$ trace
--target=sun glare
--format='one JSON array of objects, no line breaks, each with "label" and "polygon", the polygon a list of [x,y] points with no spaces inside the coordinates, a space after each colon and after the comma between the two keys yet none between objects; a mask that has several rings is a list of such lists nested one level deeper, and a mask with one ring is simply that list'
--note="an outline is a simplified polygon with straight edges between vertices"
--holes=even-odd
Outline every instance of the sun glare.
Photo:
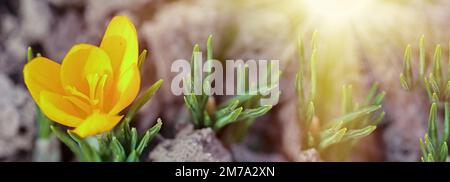
[{"label": "sun glare", "polygon": [[375,0],[314,0],[304,0],[303,2],[307,12],[310,16],[318,21],[323,21],[321,22],[326,24],[335,26],[338,25],[342,25],[344,26],[349,24],[347,23],[351,23],[358,19],[364,18],[367,14],[371,7],[373,7],[375,3]]}]

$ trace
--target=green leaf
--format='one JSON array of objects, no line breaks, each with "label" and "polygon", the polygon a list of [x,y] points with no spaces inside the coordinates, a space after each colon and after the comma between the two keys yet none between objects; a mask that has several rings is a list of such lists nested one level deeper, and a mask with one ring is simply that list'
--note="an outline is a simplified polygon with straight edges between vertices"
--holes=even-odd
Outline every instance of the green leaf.
[{"label": "green leaf", "polygon": [[112,151],[113,157],[113,161],[116,162],[120,162],[125,160],[126,159],[125,150],[116,137],[113,137],[111,143],[110,147]]},{"label": "green leaf", "polygon": [[191,76],[187,76],[182,79],[183,85],[183,92],[188,94],[192,94],[193,93],[192,88],[193,84],[192,86],[192,80]]},{"label": "green leaf", "polygon": [[243,109],[241,106],[230,113],[220,118],[218,118],[215,124],[213,129],[216,131],[231,123],[235,122],[238,117],[242,111]]},{"label": "green leaf", "polygon": [[437,126],[437,104],[435,103],[433,103],[430,109],[428,124],[428,134],[433,144],[433,146],[437,146],[438,133]]},{"label": "green leaf", "polygon": [[223,117],[236,109],[237,105],[238,106],[240,102],[239,100],[234,100],[234,102],[229,102],[229,104],[224,106],[217,111],[215,113],[216,118],[220,118]]},{"label": "green leaf", "polygon": [[374,121],[373,124],[376,125],[380,124],[385,115],[385,112],[381,112],[376,118],[377,119],[372,120]]},{"label": "green leaf", "polygon": [[199,65],[197,65],[195,61],[198,59],[197,54],[198,53],[200,52],[200,46],[197,44],[195,44],[193,50],[192,54],[191,65],[193,65],[194,69],[192,70],[193,72],[192,71],[192,76],[196,77],[195,76],[195,74],[199,72],[197,71],[200,71]]},{"label": "green leaf", "polygon": [[373,105],[381,105],[382,102],[386,94],[386,92],[382,91],[384,92],[382,92],[376,96],[375,100],[374,101]]},{"label": "green leaf", "polygon": [[212,60],[213,58],[213,46],[212,44],[213,40],[212,42],[213,38],[212,40],[213,36],[211,35],[209,35],[207,41],[207,60]]},{"label": "green leaf", "polygon": [[[430,137],[429,137],[427,133],[424,138],[425,138],[425,142],[424,143],[426,147],[426,149],[428,153],[427,159],[431,159],[428,157],[431,155],[431,156],[435,154],[435,150],[436,151],[432,142],[431,141]],[[434,158],[430,158],[432,159]],[[434,160],[430,160],[432,161]]]},{"label": "green leaf", "polygon": [[70,136],[71,138],[77,142],[80,147],[81,151],[81,154],[85,157],[83,157],[86,161],[93,162],[100,162],[101,160],[100,156],[98,154],[86,141],[81,138],[76,134],[68,130],[67,132]]},{"label": "green leaf", "polygon": [[144,49],[141,53],[138,58],[138,66],[139,70],[142,70],[142,67],[143,63],[145,60],[147,56],[147,50]]},{"label": "green leaf", "polygon": [[445,92],[445,98],[446,100],[450,100],[450,81],[448,81],[446,85]]},{"label": "green leaf", "polygon": [[138,138],[138,134],[136,128],[133,127],[131,130],[131,134],[130,147],[130,151],[133,151],[136,147]]},{"label": "green leaf", "polygon": [[27,59],[29,63],[34,57],[33,54],[33,51],[31,47],[28,47],[27,52]]},{"label": "green leaf", "polygon": [[123,122],[125,125],[129,125],[129,124],[141,107],[150,100],[157,90],[159,89],[163,82],[163,80],[159,80],[155,83],[140,96],[132,105],[130,109],[126,115]]},{"label": "green leaf", "polygon": [[[236,102],[237,101],[239,101],[239,103],[244,103],[260,97],[260,94],[258,94],[258,91],[253,91],[255,92],[250,92],[246,94],[240,95],[235,96],[230,99],[228,99],[225,103],[221,104],[220,104],[219,108],[227,107],[229,105]],[[259,93],[267,93],[271,91],[271,90],[276,88],[276,85],[275,85],[268,87],[264,88],[260,88]]]},{"label": "green leaf", "polygon": [[211,74],[212,70],[212,63],[211,61],[207,61],[205,64],[207,65],[205,67],[210,71],[205,72],[206,74],[206,76],[204,80],[203,79],[203,84],[204,92],[205,92],[205,98],[208,98],[209,100],[209,97],[206,93],[212,93],[211,90],[212,86],[211,82],[212,83],[214,76],[215,75]]},{"label": "green leaf", "polygon": [[207,111],[205,109],[203,116],[204,114],[204,121],[203,119],[205,127],[211,127],[212,125],[212,120],[209,115]]},{"label": "green leaf", "polygon": [[440,94],[439,83],[435,78],[433,74],[430,73],[429,78],[429,80],[428,80],[431,87],[431,89],[433,93],[437,93],[438,95]]},{"label": "green leaf", "polygon": [[367,116],[377,110],[381,108],[381,105],[375,105],[371,106],[365,107],[361,109],[350,113],[338,118],[339,119],[335,119],[335,123],[336,121],[340,121],[344,122],[344,124],[351,122],[356,119],[365,116]]},{"label": "green leaf", "polygon": [[150,140],[160,131],[162,124],[162,122],[160,118],[158,118],[157,122],[153,127],[148,130],[147,131],[141,140],[137,148],[136,147],[136,152],[138,156],[141,155],[141,154],[147,145]]},{"label": "green leaf", "polygon": [[192,118],[192,119],[194,126],[199,127],[200,127],[201,123],[200,124],[203,112],[202,108],[201,110],[198,102],[197,99],[197,98],[194,94],[191,94],[184,96],[184,100],[186,105],[187,105],[191,112]]},{"label": "green leaf", "polygon": [[345,141],[353,139],[357,139],[365,137],[371,134],[377,127],[373,125],[369,125],[369,126],[359,129],[350,130],[347,132],[346,133],[342,139],[342,141]]},{"label": "green leaf", "polygon": [[420,149],[422,153],[422,158],[421,158],[423,162],[426,162],[426,159],[429,159],[427,158],[428,154],[428,151],[427,153],[426,147],[421,137],[419,140],[420,145]]},{"label": "green leaf", "polygon": [[[246,72],[247,74],[246,69],[246,65],[243,65],[239,64],[236,71],[237,73],[238,78],[237,79],[237,88],[236,88],[239,93],[239,90],[241,90],[241,88],[246,92],[247,92],[246,87],[246,79],[247,81]],[[244,75],[242,76],[239,75]]]},{"label": "green leaf", "polygon": [[83,160],[83,156],[81,155],[81,151],[79,147],[76,142],[71,139],[65,132],[61,131],[58,127],[51,125],[50,128],[57,138],[67,146],[75,155],[76,156],[81,160]]},{"label": "green leaf", "polygon": [[111,156],[110,143],[112,139],[110,138],[112,138],[111,133],[113,132],[107,132],[107,133],[103,135],[97,136],[97,140],[99,147],[98,151],[100,156]]},{"label": "green leaf", "polygon": [[406,90],[410,90],[410,85],[408,83],[407,79],[403,73],[400,74],[400,78],[401,86]]},{"label": "green leaf", "polygon": [[50,118],[49,120],[42,112],[41,109],[37,106],[36,107],[36,112],[38,124],[38,137],[43,139],[45,138],[49,138],[50,134],[51,136],[51,132],[50,128],[51,124]]},{"label": "green leaf", "polygon": [[404,54],[403,71],[403,75],[405,79],[407,86],[408,84],[407,88],[410,88],[412,85],[413,76],[412,74],[411,57],[411,45],[408,45],[406,49]]},{"label": "green leaf", "polygon": [[209,98],[209,96],[204,93],[202,94],[204,95],[200,95],[197,97],[199,97],[198,101],[199,100],[201,111],[205,111],[206,109],[206,105]]},{"label": "green leaf", "polygon": [[425,63],[426,56],[425,51],[425,39],[423,34],[420,39],[419,48],[420,51],[419,56],[419,76],[422,81],[425,75],[426,66]]},{"label": "green leaf", "polygon": [[447,142],[448,140],[450,128],[450,113],[449,106],[448,102],[445,102],[444,107],[444,129],[442,142]]},{"label": "green leaf", "polygon": [[267,106],[262,106],[257,108],[251,109],[245,109],[239,116],[237,120],[255,119],[256,118],[265,114],[273,107],[269,105]]},{"label": "green leaf", "polygon": [[336,143],[340,142],[344,136],[347,130],[347,128],[342,128],[332,135],[328,137],[322,139],[319,145],[319,149],[324,149],[329,146]]},{"label": "green leaf", "polygon": [[333,135],[341,129],[343,128],[344,124],[344,122],[342,121],[338,121],[340,122],[335,122],[328,128],[320,133],[320,136],[321,140],[325,140],[324,139],[329,137]]},{"label": "green leaf", "polygon": [[378,85],[379,87],[378,83],[373,83],[366,97],[366,99],[364,103],[366,104],[364,105],[371,105],[373,97],[375,97],[376,93],[378,89]]},{"label": "green leaf", "polygon": [[430,162],[434,162],[435,161],[432,154],[430,152],[427,157],[427,161]]},{"label": "green leaf", "polygon": [[132,150],[128,157],[127,157],[126,161],[129,162],[139,162],[139,158],[136,150]]},{"label": "green leaf", "polygon": [[435,76],[436,80],[437,83],[441,83],[442,79],[441,59],[441,46],[439,43],[436,47],[434,55],[433,70],[433,75]]},{"label": "green leaf", "polygon": [[441,145],[440,149],[439,158],[439,162],[446,162],[448,155],[448,149],[447,142],[445,142]]},{"label": "green leaf", "polygon": [[432,101],[432,97],[433,93],[431,87],[431,86],[427,78],[426,77],[422,78],[424,79],[424,83],[428,96],[430,101]]},{"label": "green leaf", "polygon": [[439,98],[437,94],[435,93],[433,93],[432,96],[432,102],[434,103],[438,103],[439,102]]},{"label": "green leaf", "polygon": [[[191,71],[191,75],[192,79],[191,83],[193,87],[192,89],[193,93],[196,93],[196,87],[193,85],[197,84],[197,81],[201,81],[198,79],[202,79],[200,73],[202,73],[202,68],[201,70],[202,65],[200,65],[200,61],[201,61],[199,57],[201,52],[200,53],[200,48],[198,44],[196,44],[193,49],[191,64],[191,65],[193,68]],[[201,93],[203,94],[203,89],[201,89]]]}]

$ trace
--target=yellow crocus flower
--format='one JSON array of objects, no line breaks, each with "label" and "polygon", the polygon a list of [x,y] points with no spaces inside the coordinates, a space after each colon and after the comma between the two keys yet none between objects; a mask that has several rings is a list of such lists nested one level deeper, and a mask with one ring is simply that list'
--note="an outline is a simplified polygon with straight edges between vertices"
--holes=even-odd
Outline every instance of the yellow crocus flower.
[{"label": "yellow crocus flower", "polygon": [[63,125],[74,128],[72,131],[81,137],[85,137],[97,134],[111,130],[123,117],[119,113],[133,102],[139,92],[140,86],[140,72],[137,65],[138,57],[138,43],[136,30],[133,24],[127,17],[121,16],[116,16],[110,22],[99,47],[87,44],[78,44],[72,47],[63,60],[61,65],[45,57],[37,57],[26,64],[23,71],[25,83],[29,90],[32,97],[46,116],[52,120]]}]

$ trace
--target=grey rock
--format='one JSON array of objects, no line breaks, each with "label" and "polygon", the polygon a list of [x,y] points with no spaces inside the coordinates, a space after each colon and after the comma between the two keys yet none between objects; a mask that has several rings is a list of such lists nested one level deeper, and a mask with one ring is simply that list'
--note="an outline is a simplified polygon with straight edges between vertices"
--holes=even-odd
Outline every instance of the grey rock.
[{"label": "grey rock", "polygon": [[96,0],[92,1],[86,1],[85,6],[85,22],[87,23],[88,33],[90,33],[90,36],[100,36],[103,32],[104,28],[109,21],[111,15],[115,15],[119,14],[124,15],[129,15],[132,20],[136,23],[136,18],[133,18],[136,11],[144,7],[148,3],[154,2],[154,0]]},{"label": "grey rock", "polygon": [[27,47],[34,43],[37,43],[44,39],[51,29],[51,24],[53,20],[53,17],[49,6],[47,0],[35,1],[37,0],[20,0],[19,3],[18,16],[15,16],[8,14],[1,16],[0,15],[1,35],[0,39],[1,41],[0,45],[4,47],[4,49],[0,51],[1,56],[0,59],[0,71],[8,74],[19,69],[20,67],[26,60]]},{"label": "grey rock", "polygon": [[[220,141],[216,138],[215,134],[212,129],[208,128],[196,130],[189,132],[182,132],[182,135],[178,135],[175,139],[166,140],[161,143],[150,153],[149,157],[151,161],[164,162],[227,162],[232,161],[231,155],[228,150],[224,148]],[[193,128],[188,128],[189,130]]]},{"label": "grey rock", "polygon": [[0,38],[0,72],[5,73],[10,73],[17,68],[21,60],[25,58],[25,52],[18,53],[21,51],[26,51],[25,41],[20,35],[20,31],[17,31],[19,28],[18,18],[8,14],[3,14],[5,15],[0,16],[0,33],[1,31]]},{"label": "grey rock", "polygon": [[73,45],[80,43],[92,43],[95,41],[88,41],[90,40],[85,29],[85,24],[81,15],[75,11],[70,11],[70,10],[60,17],[59,21],[55,22],[55,26],[52,31],[51,35],[42,41],[43,46],[46,51],[44,56],[48,57],[55,61],[61,61]]},{"label": "grey rock", "polygon": [[[237,30],[229,50],[226,51],[226,57],[237,58],[247,60],[251,59],[256,60],[281,60],[281,68],[285,68],[284,64],[294,56],[295,50],[295,41],[292,41],[292,37],[297,36],[289,30],[295,28],[289,18],[285,13],[273,11],[273,9],[267,8],[258,8],[254,11],[247,11],[247,9],[238,10],[237,14],[234,18],[236,25],[235,29]],[[269,34],[271,38],[267,38]]]},{"label": "grey rock", "polygon": [[10,79],[3,74],[0,74],[0,93],[2,93],[2,97],[0,97],[0,160],[10,161],[16,159],[16,155],[22,152],[28,153],[32,148],[35,131],[34,118],[34,103],[25,90],[20,87],[14,86]]},{"label": "grey rock", "polygon": [[86,0],[48,0],[49,3],[57,7],[80,7],[84,5]]},{"label": "grey rock", "polygon": [[20,9],[21,27],[20,31],[22,31],[22,37],[30,41],[30,42],[42,40],[48,33],[51,29],[51,25],[53,18],[50,8],[47,0],[40,0],[38,1],[34,0],[20,0]]}]

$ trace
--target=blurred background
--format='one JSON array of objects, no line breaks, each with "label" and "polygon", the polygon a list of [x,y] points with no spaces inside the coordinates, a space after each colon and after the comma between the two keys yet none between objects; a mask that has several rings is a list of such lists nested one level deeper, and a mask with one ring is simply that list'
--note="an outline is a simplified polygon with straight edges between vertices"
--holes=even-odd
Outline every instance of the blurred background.
[{"label": "blurred background", "polygon": [[[402,69],[403,53],[407,43],[412,45],[415,64],[417,66],[419,40],[422,34],[426,37],[427,57],[431,57],[435,44],[442,44],[444,61],[448,59],[448,42],[450,38],[450,1],[444,0],[248,0],[0,0],[0,161],[34,161],[39,153],[56,154],[52,161],[73,161],[70,151],[56,140],[43,144],[37,140],[38,124],[35,120],[35,105],[24,85],[22,71],[26,60],[27,47],[31,46],[33,50],[59,63],[73,44],[84,42],[98,45],[107,24],[114,15],[127,15],[135,24],[139,33],[140,50],[149,49],[149,56],[144,64],[142,89],[146,88],[159,79],[164,79],[165,83],[154,98],[142,110],[134,124],[142,131],[152,126],[158,117],[162,118],[164,125],[160,135],[152,141],[147,161],[159,161],[171,156],[182,156],[193,151],[198,153],[189,160],[194,161],[316,161],[317,154],[301,151],[301,130],[296,115],[295,74],[297,70],[297,40],[301,35],[309,46],[312,32],[317,31],[318,84],[317,115],[324,120],[335,118],[340,110],[342,84],[353,84],[355,99],[363,99],[373,82],[378,82],[387,95],[382,103],[386,116],[376,131],[357,145],[351,154],[350,161],[418,161],[420,157],[419,148],[419,139],[426,131],[429,106],[425,92],[404,92],[398,80]],[[219,138],[213,134],[201,133],[196,136],[182,137],[189,122],[189,115],[180,96],[174,96],[170,91],[171,78],[177,74],[170,72],[171,63],[178,59],[189,59],[195,42],[205,48],[207,38],[211,34],[214,38],[214,55],[217,60],[236,59],[271,59],[280,60],[283,73],[280,81],[282,94],[279,103],[266,115],[256,120],[243,143],[222,146]],[[152,151],[157,145],[168,140],[174,140],[172,149]],[[200,141],[197,146],[188,145],[193,141]]]}]

